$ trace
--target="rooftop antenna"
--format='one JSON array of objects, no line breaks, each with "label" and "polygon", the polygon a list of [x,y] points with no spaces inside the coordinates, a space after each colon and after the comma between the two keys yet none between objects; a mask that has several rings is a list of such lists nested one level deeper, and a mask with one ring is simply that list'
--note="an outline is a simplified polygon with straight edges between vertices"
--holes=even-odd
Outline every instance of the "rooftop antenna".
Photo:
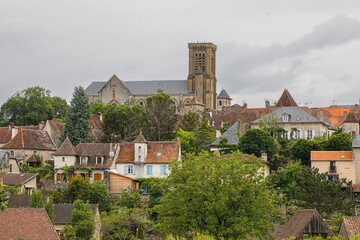
[{"label": "rooftop antenna", "polygon": [[332,100],[332,105],[335,105],[336,101],[337,100]]}]

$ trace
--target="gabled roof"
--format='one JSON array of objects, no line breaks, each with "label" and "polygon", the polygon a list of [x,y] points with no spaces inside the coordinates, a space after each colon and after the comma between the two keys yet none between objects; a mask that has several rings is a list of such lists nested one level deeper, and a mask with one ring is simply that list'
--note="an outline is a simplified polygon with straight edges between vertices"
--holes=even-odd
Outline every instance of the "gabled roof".
[{"label": "gabled roof", "polygon": [[276,107],[298,107],[297,103],[296,102],[291,95],[287,89],[284,89],[283,93],[277,102],[275,106]]},{"label": "gabled roof", "polygon": [[147,142],[144,136],[143,135],[142,131],[140,131],[139,135],[137,137],[133,142],[134,143],[146,143]]},{"label": "gabled roof", "polygon": [[[11,194],[9,198],[9,202],[8,207],[11,208],[28,208],[30,205],[30,201],[31,195],[15,195]],[[47,196],[46,195],[43,195],[43,200],[45,204]]]},{"label": "gabled roof", "polygon": [[37,239],[56,240],[60,239],[55,230],[44,208],[9,208],[3,211],[0,211],[0,239],[3,240],[16,239],[20,238],[25,239]]},{"label": "gabled roof", "polygon": [[25,159],[25,162],[29,163],[33,162],[32,163],[42,162],[40,160],[35,157],[35,155],[31,155],[26,161]]},{"label": "gabled roof", "polygon": [[90,96],[91,95],[98,95],[98,93],[100,90],[101,89],[105,86],[107,82],[105,81],[98,82],[100,81],[96,82],[92,82],[85,90],[86,95]]},{"label": "gabled roof", "polygon": [[[291,115],[287,123],[321,123],[325,124],[325,123],[316,118],[299,107],[280,107],[269,114],[273,114],[275,118],[276,118],[280,121],[282,120],[282,116],[285,114]],[[259,119],[256,120],[251,123],[259,123]]]},{"label": "gabled roof", "polygon": [[[107,168],[111,168],[110,167],[115,156],[115,153],[117,149],[118,145],[119,144],[105,143],[80,143],[74,148],[76,155],[81,157],[83,156],[88,158],[86,166],[94,168],[100,168],[102,169]],[[97,164],[96,157],[104,157],[103,162],[102,164]],[[78,158],[77,158],[74,165],[77,168],[82,166],[80,163],[80,159]]]},{"label": "gabled roof", "polygon": [[351,161],[352,159],[352,151],[311,151],[311,161]]},{"label": "gabled roof", "polygon": [[54,133],[57,138],[61,138],[60,137],[63,133],[64,132],[65,124],[64,122],[59,122],[55,119],[57,118],[52,118],[54,119],[50,120],[47,121],[52,129]]},{"label": "gabled roof", "polygon": [[[71,222],[71,215],[74,208],[74,204],[54,204],[54,214],[56,215],[55,220],[55,225],[61,225],[70,224]],[[93,214],[96,215],[98,207],[98,204],[90,204]]]},{"label": "gabled roof", "polygon": [[59,148],[54,155],[67,155],[71,156],[76,155],[74,148],[71,142],[67,136],[66,138],[62,144]]},{"label": "gabled roof", "polygon": [[300,210],[297,210],[295,213],[285,225],[276,237],[276,239],[289,239],[292,237],[297,238],[295,239],[300,239],[305,229],[310,223],[313,220],[315,220],[321,224],[323,229],[326,229],[326,233],[331,236],[335,236],[334,235],[330,229],[322,219],[319,213],[314,209],[304,209]]},{"label": "gabled roof", "polygon": [[9,173],[1,176],[4,185],[22,185],[34,178],[39,174],[37,173]]},{"label": "gabled roof", "polygon": [[239,121],[236,121],[232,126],[219,137],[212,143],[211,142],[211,146],[215,146],[221,143],[220,142],[220,141],[225,138],[227,139],[227,143],[225,144],[233,144],[237,145],[239,140],[239,134],[238,136],[239,128],[238,130],[239,125]]},{"label": "gabled roof", "polygon": [[217,97],[219,99],[227,99],[232,100],[228,94],[225,89],[222,89],[222,90]]},{"label": "gabled roof", "polygon": [[57,149],[50,137],[46,131],[36,130],[32,130],[24,129],[20,128],[17,134],[6,144],[1,147],[3,149],[30,149],[45,150],[56,151]]},{"label": "gabled roof", "polygon": [[359,123],[359,121],[354,112],[349,112],[349,113],[346,118],[343,122],[344,123]]},{"label": "gabled roof", "polygon": [[[342,236],[345,237],[348,239],[356,235],[360,234],[360,217],[343,217],[342,219],[341,228],[343,228],[345,230],[346,236]],[[341,235],[341,230],[340,233]]]}]

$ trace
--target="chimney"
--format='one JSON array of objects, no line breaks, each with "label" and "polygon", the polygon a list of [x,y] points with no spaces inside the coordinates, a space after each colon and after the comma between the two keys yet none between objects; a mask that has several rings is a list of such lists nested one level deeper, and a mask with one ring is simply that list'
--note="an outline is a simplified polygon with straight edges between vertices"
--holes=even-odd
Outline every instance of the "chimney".
[{"label": "chimney", "polygon": [[267,153],[262,153],[261,156],[263,159],[263,161],[267,161]]},{"label": "chimney", "polygon": [[246,108],[247,108],[247,103],[244,103],[243,107]]},{"label": "chimney", "polygon": [[318,108],[311,108],[311,115],[316,118],[318,118]]},{"label": "chimney", "polygon": [[44,121],[41,121],[39,124],[39,130],[43,130],[43,129],[45,125]]},{"label": "chimney", "polygon": [[103,121],[103,117],[101,112],[97,112],[99,113],[96,115],[98,115],[101,122]]},{"label": "chimney", "polygon": [[324,121],[323,114],[323,109],[320,109],[320,119],[319,120],[323,122]]},{"label": "chimney", "polygon": [[19,129],[17,127],[13,127],[11,130],[11,139],[13,139],[16,134],[17,134]]},{"label": "chimney", "polygon": [[270,108],[270,101],[269,100],[265,100],[265,108]]},{"label": "chimney", "polygon": [[15,123],[11,122],[9,124],[9,129],[10,129],[14,128],[14,124]]}]

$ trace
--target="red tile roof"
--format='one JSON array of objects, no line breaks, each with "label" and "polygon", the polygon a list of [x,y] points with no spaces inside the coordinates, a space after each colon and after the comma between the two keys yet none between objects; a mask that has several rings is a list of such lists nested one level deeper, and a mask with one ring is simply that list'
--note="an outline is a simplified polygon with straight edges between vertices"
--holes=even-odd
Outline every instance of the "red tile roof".
[{"label": "red tile roof", "polygon": [[208,116],[209,121],[214,123],[213,125],[214,129],[219,130],[221,127],[221,123],[226,122],[230,122],[231,126],[232,125],[237,121],[239,120],[243,123],[248,123],[254,121],[259,118],[259,114],[258,116],[255,112],[223,112],[213,111],[212,113],[212,117]]},{"label": "red tile roof", "polygon": [[6,144],[1,147],[3,149],[28,149],[49,150],[56,151],[57,149],[53,142],[46,131],[36,130],[32,130],[24,129],[20,128],[17,134]]},{"label": "red tile roof", "polygon": [[22,238],[23,239],[54,240],[58,240],[60,239],[55,230],[44,208],[37,209],[35,208],[9,208],[3,211],[0,211],[0,240],[5,240]]},{"label": "red tile roof", "polygon": [[286,88],[283,92],[283,93],[277,102],[275,106],[276,107],[296,107],[298,106],[296,102],[291,95],[287,89]]},{"label": "red tile roof", "polygon": [[6,143],[10,141],[11,139],[11,128],[7,127],[0,127],[0,143]]},{"label": "red tile roof", "polygon": [[311,154],[311,161],[351,161],[352,159],[352,151],[312,151]]},{"label": "red tile roof", "polygon": [[[76,153],[76,155],[81,157],[83,156],[88,157],[87,164],[85,165],[94,168],[110,168],[115,155],[117,144],[107,143],[82,143],[77,145],[74,149]],[[74,167],[79,167],[83,166],[80,163],[80,158],[77,158],[75,162]],[[104,157],[103,162],[102,164],[97,164],[96,159],[96,157]],[[109,154],[112,152],[113,155]]]},{"label": "red tile roof", "polygon": [[37,173],[9,173],[1,176],[2,180],[4,185],[22,185],[34,178],[39,174]]},{"label": "red tile roof", "polygon": [[33,155],[32,155],[26,160],[25,161],[25,162],[29,163],[33,162],[32,163],[42,162],[38,159]]},{"label": "red tile roof", "polygon": [[73,156],[71,155],[76,155],[74,148],[71,142],[67,136],[66,138],[54,155],[68,155]]},{"label": "red tile roof", "polygon": [[[343,217],[342,220],[342,224],[341,222],[342,227],[344,227],[346,234],[347,239],[359,234],[360,234],[360,217]],[[343,237],[345,237],[344,235]]]},{"label": "red tile roof", "polygon": [[52,120],[48,120],[50,126],[53,130],[57,138],[61,138],[59,137],[63,134],[65,126],[65,123],[56,121],[56,120],[54,117]]},{"label": "red tile roof", "polygon": [[137,137],[133,142],[134,143],[146,143],[147,142],[144,136],[143,135],[142,131],[140,131],[139,135]]}]

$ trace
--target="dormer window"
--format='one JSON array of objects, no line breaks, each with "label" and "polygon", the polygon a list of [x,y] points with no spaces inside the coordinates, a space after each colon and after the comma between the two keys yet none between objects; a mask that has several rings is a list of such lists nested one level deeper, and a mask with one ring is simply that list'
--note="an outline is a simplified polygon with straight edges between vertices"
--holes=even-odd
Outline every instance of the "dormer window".
[{"label": "dormer window", "polygon": [[290,118],[290,115],[286,114],[285,113],[282,117],[282,121],[284,122],[288,122]]},{"label": "dormer window", "polygon": [[157,152],[157,157],[161,157],[161,152]]},{"label": "dormer window", "polygon": [[102,157],[98,156],[96,158],[96,164],[100,164],[98,165],[102,164]]},{"label": "dormer window", "polygon": [[85,165],[86,163],[86,157],[81,157],[81,163],[79,164]]}]

